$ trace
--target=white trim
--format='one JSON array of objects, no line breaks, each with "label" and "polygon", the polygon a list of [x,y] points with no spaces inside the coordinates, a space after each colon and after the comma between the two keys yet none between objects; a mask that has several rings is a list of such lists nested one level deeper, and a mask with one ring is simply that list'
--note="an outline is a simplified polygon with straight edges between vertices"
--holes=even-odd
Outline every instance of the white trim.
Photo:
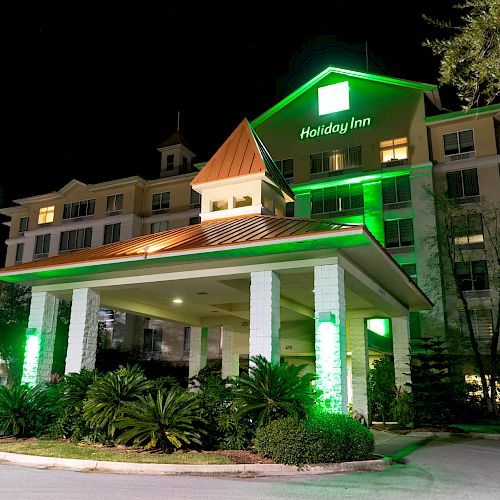
[{"label": "white trim", "polygon": [[493,156],[481,157],[477,157],[437,164],[434,168],[435,172],[445,172],[463,170],[471,168],[493,167],[497,165],[500,161],[500,155],[495,155]]}]

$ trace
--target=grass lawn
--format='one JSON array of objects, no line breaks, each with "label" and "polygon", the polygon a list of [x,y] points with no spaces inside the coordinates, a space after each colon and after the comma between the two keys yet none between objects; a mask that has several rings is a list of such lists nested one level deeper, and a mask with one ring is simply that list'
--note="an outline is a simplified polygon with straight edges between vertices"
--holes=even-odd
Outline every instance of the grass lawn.
[{"label": "grass lawn", "polygon": [[178,464],[206,465],[217,464],[232,464],[231,460],[224,456],[215,454],[194,452],[166,454],[141,452],[129,451],[125,448],[114,449],[85,446],[62,441],[40,440],[21,440],[13,442],[4,441],[0,440],[0,451],[5,452],[39,456],[104,461],[130,462],[137,463]]}]

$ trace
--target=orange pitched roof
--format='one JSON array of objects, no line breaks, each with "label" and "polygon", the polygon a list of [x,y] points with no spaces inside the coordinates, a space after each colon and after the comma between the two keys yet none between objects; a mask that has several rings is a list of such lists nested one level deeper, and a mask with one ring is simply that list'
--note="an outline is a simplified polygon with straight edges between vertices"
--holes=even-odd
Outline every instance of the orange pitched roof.
[{"label": "orange pitched roof", "polygon": [[264,146],[252,128],[247,119],[244,119],[191,182],[194,185],[252,174],[263,173],[272,180],[274,184],[293,199],[294,195],[291,189]]},{"label": "orange pitched roof", "polygon": [[51,257],[0,269],[0,275],[31,270],[41,270],[45,268],[60,267],[69,267],[73,265],[136,257],[145,253],[157,255],[166,255],[179,251],[211,249],[231,245],[243,245],[254,242],[273,240],[291,237],[345,229],[354,226],[334,224],[333,222],[314,220],[261,215],[248,216],[208,221],[198,224],[138,237],[128,240],[66,253]]}]

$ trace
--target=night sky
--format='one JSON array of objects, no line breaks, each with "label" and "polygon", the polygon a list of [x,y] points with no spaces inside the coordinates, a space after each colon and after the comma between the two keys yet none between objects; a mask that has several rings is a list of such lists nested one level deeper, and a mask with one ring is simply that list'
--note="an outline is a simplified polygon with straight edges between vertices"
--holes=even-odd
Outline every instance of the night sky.
[{"label": "night sky", "polygon": [[437,83],[438,60],[421,43],[428,36],[433,37],[438,32],[421,18],[423,12],[445,20],[458,16],[451,7],[457,0],[422,0],[411,2],[310,1],[298,3],[254,0],[250,2],[219,2],[178,0],[159,2],[16,2],[15,10],[2,12],[3,60],[3,161],[0,180],[4,206],[10,205],[13,199],[57,190],[73,178],[92,183],[134,175],[152,178],[159,177],[159,154],[155,147],[177,129],[177,111],[181,111],[181,130],[194,147],[198,161],[207,161],[243,117],[251,120],[329,65],[365,71],[365,40],[369,48],[369,70],[376,73],[431,83]]}]

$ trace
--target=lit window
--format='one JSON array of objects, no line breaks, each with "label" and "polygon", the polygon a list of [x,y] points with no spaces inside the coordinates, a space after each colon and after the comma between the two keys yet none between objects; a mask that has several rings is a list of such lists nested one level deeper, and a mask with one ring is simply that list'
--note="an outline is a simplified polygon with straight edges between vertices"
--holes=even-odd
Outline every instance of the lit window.
[{"label": "lit window", "polygon": [[120,211],[123,207],[123,194],[114,194],[116,195],[111,195],[107,197],[107,201],[106,210],[107,213],[116,212]]},{"label": "lit window", "polygon": [[51,234],[47,234],[45,235],[40,235],[36,237],[35,243],[34,258],[39,258],[47,256],[49,252],[50,246],[50,240]]},{"label": "lit window", "polygon": [[24,232],[28,230],[29,222],[29,217],[21,217],[20,219],[19,230],[20,232]]},{"label": "lit window", "polygon": [[61,251],[73,250],[82,248],[86,248],[91,246],[92,234],[92,228],[84,228],[86,229],[81,229],[61,232],[61,236],[60,240],[59,249]]},{"label": "lit window", "polygon": [[449,133],[443,135],[443,139],[444,151],[446,156],[450,155],[461,154],[475,151],[474,137],[473,130],[464,130],[464,131]]},{"label": "lit window", "polygon": [[477,168],[469,169],[450,172],[447,172],[447,178],[448,196],[450,199],[461,198],[471,196],[479,196],[479,187],[477,173]]},{"label": "lit window", "polygon": [[162,348],[162,329],[156,328],[149,328],[144,330],[144,341],[143,348],[144,352],[161,352]]},{"label": "lit window", "polygon": [[215,201],[212,201],[211,206],[211,211],[213,212],[217,211],[226,210],[228,209],[228,204],[227,200],[219,200]]},{"label": "lit window", "polygon": [[381,162],[383,163],[399,161],[408,160],[408,143],[406,137],[399,138],[393,139],[380,142],[380,152]]},{"label": "lit window", "polygon": [[24,243],[18,243],[16,247],[15,263],[17,264],[22,263],[24,250]]},{"label": "lit window", "polygon": [[104,230],[104,239],[103,244],[107,244],[116,242],[120,240],[120,237],[121,223],[117,223],[113,224],[105,225]]},{"label": "lit window", "polygon": [[311,174],[317,174],[327,172],[343,170],[345,169],[362,166],[361,146],[355,146],[342,149],[318,153],[310,155],[310,164]]},{"label": "lit window", "polygon": [[402,247],[414,245],[414,236],[412,218],[406,218],[408,219],[393,220],[384,222],[385,236],[385,244],[386,248]]},{"label": "lit window", "polygon": [[234,207],[236,208],[250,206],[252,205],[252,197],[248,195],[249,196],[244,196],[234,197]]},{"label": "lit window", "polygon": [[38,224],[44,224],[53,222],[54,218],[54,206],[52,206],[48,207],[40,208],[39,213],[38,220]]},{"label": "lit window", "polygon": [[457,284],[460,290],[464,291],[481,290],[485,290],[489,289],[489,284],[487,264],[485,260],[480,260],[476,261],[458,262],[455,265],[455,279],[457,280]]},{"label": "lit window", "polygon": [[411,200],[411,192],[409,175],[405,175],[391,178],[382,179],[383,204],[388,204],[402,202]]},{"label": "lit window", "polygon": [[165,210],[169,209],[170,193],[168,192],[161,192],[163,193],[159,193],[153,194],[152,201],[152,210],[155,211],[161,210]]},{"label": "lit window", "polygon": [[460,245],[480,243],[484,243],[484,235],[481,214],[467,214],[467,215],[452,217],[452,232],[455,244]]},{"label": "lit window", "polygon": [[63,219],[67,219],[88,216],[94,214],[95,210],[95,199],[91,199],[82,201],[64,204],[63,215]]},{"label": "lit window", "polygon": [[152,234],[168,230],[168,221],[161,221],[157,222],[151,223],[150,232]]}]

